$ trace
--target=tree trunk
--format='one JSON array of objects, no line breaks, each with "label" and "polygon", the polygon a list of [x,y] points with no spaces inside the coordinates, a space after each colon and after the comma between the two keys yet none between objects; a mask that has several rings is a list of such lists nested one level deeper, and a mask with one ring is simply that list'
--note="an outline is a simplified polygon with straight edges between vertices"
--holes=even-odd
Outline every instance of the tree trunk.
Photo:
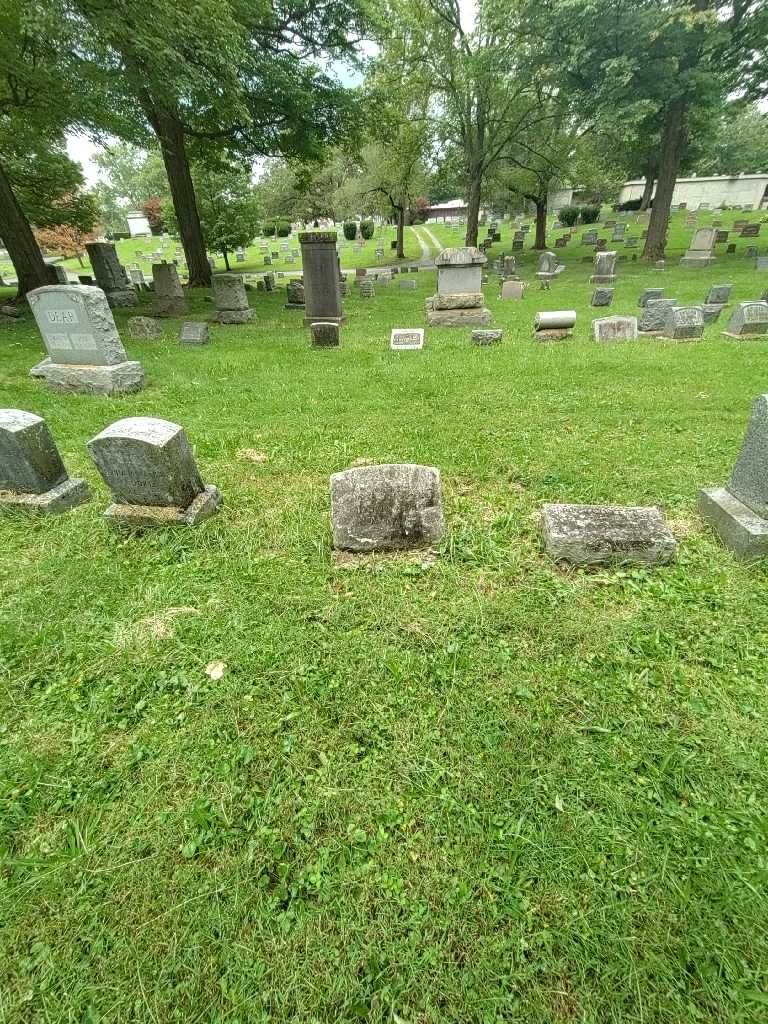
[{"label": "tree trunk", "polygon": [[226,271],[228,272],[231,270],[230,265],[228,259],[228,252],[225,246],[222,250],[222,254],[224,259]]},{"label": "tree trunk", "polygon": [[664,258],[670,209],[678,170],[687,142],[686,107],[683,99],[677,99],[672,102],[667,110],[661,145],[656,192],[651,212],[643,258],[651,260]]},{"label": "tree trunk", "polygon": [[17,274],[18,282],[17,300],[22,298],[32,289],[54,283],[56,279],[54,271],[46,265],[29,223],[16,198],[9,179],[1,163],[0,166],[0,234]]},{"label": "tree trunk", "polygon": [[536,210],[536,220],[535,249],[543,251],[546,247],[546,233],[547,211],[547,197],[534,199]]},{"label": "tree trunk", "polygon": [[474,173],[470,178],[468,192],[467,217],[467,225],[465,241],[466,246],[476,247],[478,243],[478,238],[479,216],[481,196],[481,179],[479,173]]},{"label": "tree trunk", "polygon": [[641,211],[645,211],[649,208],[653,194],[655,182],[655,167],[649,162],[646,171],[644,188],[639,209]]},{"label": "tree trunk", "polygon": [[208,261],[185,144],[183,125],[175,114],[153,107],[151,119],[159,140],[188,269],[190,287],[211,287],[211,269]]},{"label": "tree trunk", "polygon": [[397,232],[396,255],[398,259],[405,259],[404,244],[405,210],[404,206],[397,207]]}]

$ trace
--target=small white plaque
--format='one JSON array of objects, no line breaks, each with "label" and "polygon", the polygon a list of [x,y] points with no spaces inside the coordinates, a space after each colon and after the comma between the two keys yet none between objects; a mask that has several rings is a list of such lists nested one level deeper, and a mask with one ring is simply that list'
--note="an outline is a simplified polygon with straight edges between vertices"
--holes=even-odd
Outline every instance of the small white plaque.
[{"label": "small white plaque", "polygon": [[390,346],[391,350],[419,350],[423,348],[424,340],[424,330],[420,328],[413,329],[393,329],[391,333]]}]

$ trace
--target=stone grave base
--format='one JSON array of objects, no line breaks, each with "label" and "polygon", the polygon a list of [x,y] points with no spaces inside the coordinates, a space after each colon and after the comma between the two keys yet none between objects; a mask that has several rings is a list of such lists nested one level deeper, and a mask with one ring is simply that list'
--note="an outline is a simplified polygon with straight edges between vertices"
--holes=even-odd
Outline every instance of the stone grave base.
[{"label": "stone grave base", "polygon": [[113,503],[106,509],[104,516],[111,526],[123,530],[138,530],[176,525],[183,526],[194,526],[218,513],[221,505],[221,495],[217,487],[207,484],[202,491],[187,508],[134,505]]},{"label": "stone grave base", "polygon": [[667,564],[676,557],[677,543],[659,510],[653,507],[627,507],[560,504],[546,503],[542,512],[542,530],[547,553],[556,561],[563,561],[576,565],[613,565],[628,562],[650,564]]},{"label": "stone grave base", "polygon": [[610,285],[615,283],[616,279],[616,275],[591,275],[589,281],[593,284],[597,284]]},{"label": "stone grave base", "polygon": [[488,308],[470,308],[468,309],[428,309],[427,314],[427,326],[456,327],[483,325],[490,323],[493,316]]},{"label": "stone grave base", "polygon": [[471,334],[471,340],[473,344],[483,346],[499,343],[502,338],[503,332],[500,328],[493,330],[473,330]]},{"label": "stone grave base", "polygon": [[469,293],[439,294],[432,296],[432,309],[440,311],[453,310],[461,310],[483,308],[484,300],[483,292],[467,292]]},{"label": "stone grave base", "polygon": [[564,340],[572,336],[572,330],[568,328],[554,328],[534,331],[534,340],[542,342]]},{"label": "stone grave base", "polygon": [[90,492],[88,483],[82,479],[67,478],[67,480],[48,491],[41,494],[21,493],[9,491],[0,491],[0,510],[12,508],[21,508],[44,514],[60,514],[67,510],[90,500]]},{"label": "stone grave base", "polygon": [[764,340],[768,337],[768,333],[765,329],[765,325],[761,325],[761,331],[749,332],[738,334],[726,331],[721,332],[723,336],[735,340]]},{"label": "stone grave base", "polygon": [[714,529],[722,541],[739,559],[754,559],[768,556],[768,520],[762,519],[724,488],[701,489],[698,499],[698,510],[703,520]]},{"label": "stone grave base", "polygon": [[[661,331],[659,332],[654,332],[655,336],[660,340],[668,341],[678,343],[694,343],[703,341],[703,333],[696,336],[684,336],[672,337]],[[643,332],[647,334],[649,332]]]},{"label": "stone grave base", "polygon": [[219,310],[216,315],[217,322],[224,325],[245,324],[251,322],[255,317],[255,310],[251,308],[236,310]]},{"label": "stone grave base", "polygon": [[134,289],[127,289],[123,290],[118,290],[106,293],[107,302],[110,308],[126,308],[133,307],[138,305],[138,298]]},{"label": "stone grave base", "polygon": [[44,377],[50,390],[63,393],[102,394],[108,395],[124,393],[131,393],[141,390],[144,385],[144,374],[141,364],[137,361],[125,361],[107,366],[75,364],[60,364],[45,360],[32,369],[35,376]]},{"label": "stone grave base", "polygon": [[705,257],[688,256],[686,255],[680,259],[680,265],[687,267],[707,268],[716,262],[716,258],[704,256]]},{"label": "stone grave base", "polygon": [[317,315],[309,317],[306,314],[306,307],[305,309],[305,316],[303,322],[304,326],[310,327],[315,323],[321,322],[326,323],[332,323],[340,325],[347,322],[347,317],[343,315],[337,317],[333,316],[321,316]]}]

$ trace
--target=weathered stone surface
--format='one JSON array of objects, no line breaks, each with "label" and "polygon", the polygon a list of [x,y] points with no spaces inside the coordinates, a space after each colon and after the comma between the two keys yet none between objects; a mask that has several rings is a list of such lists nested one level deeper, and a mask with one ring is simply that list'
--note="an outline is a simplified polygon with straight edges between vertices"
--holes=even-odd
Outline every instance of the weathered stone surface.
[{"label": "weathered stone surface", "polygon": [[439,310],[434,309],[427,312],[427,326],[459,327],[488,324],[492,318],[491,312],[486,308],[473,308],[471,309]]},{"label": "weathered stone surface", "polygon": [[390,348],[393,350],[419,350],[423,348],[424,340],[424,330],[420,328],[413,328],[409,329],[392,329],[390,339]]},{"label": "weathered stone surface", "polygon": [[642,333],[652,333],[657,332],[663,329],[666,321],[668,311],[677,305],[677,300],[671,299],[649,299],[645,307],[641,318],[638,324],[638,331]]},{"label": "weathered stone surface", "polygon": [[163,328],[161,323],[155,318],[140,316],[128,318],[127,327],[129,335],[134,339],[155,340],[163,337]]},{"label": "weathered stone surface", "polygon": [[636,317],[626,316],[611,316],[592,320],[593,339],[598,342],[619,342],[636,340],[638,335],[638,322]]},{"label": "weathered stone surface", "polygon": [[720,304],[703,304],[701,307],[705,325],[708,325],[717,321],[724,307]]},{"label": "weathered stone surface", "polygon": [[361,298],[371,298],[375,297],[375,290],[373,280],[366,278],[359,279],[359,293]]},{"label": "weathered stone surface", "polygon": [[482,292],[475,292],[477,293],[438,294],[434,296],[433,308],[439,310],[467,309],[476,308],[481,308],[484,303],[484,297]]},{"label": "weathered stone surface", "polygon": [[404,279],[399,282],[399,289],[409,291],[415,291],[417,287],[416,281],[408,279]]},{"label": "weathered stone surface", "polygon": [[692,306],[690,307],[673,307],[667,310],[664,325],[661,329],[663,336],[670,340],[681,340],[690,341],[702,339],[704,329],[704,315],[701,306]]},{"label": "weathered stone surface", "polygon": [[338,322],[317,322],[311,324],[311,342],[314,347],[338,347],[340,344],[340,328]]},{"label": "weathered stone surface", "polygon": [[360,467],[334,474],[331,478],[331,523],[334,548],[362,552],[403,549],[427,546],[440,540],[445,530],[439,470],[433,467],[410,464],[390,464]]},{"label": "weathered stone surface", "polygon": [[236,310],[221,310],[217,312],[216,319],[218,323],[231,325],[236,324],[247,324],[256,318],[256,310],[251,308]]},{"label": "weathered stone surface", "polygon": [[153,506],[113,503],[105,510],[104,517],[112,527],[125,531],[133,531],[170,526],[195,526],[216,514],[220,509],[222,502],[220,491],[214,485],[206,484],[201,492],[195,497],[187,508],[179,508],[167,506]]},{"label": "weathered stone surface", "polygon": [[0,509],[20,509],[45,515],[56,515],[89,501],[91,496],[89,486],[85,480],[76,478],[68,478],[42,494],[5,491],[0,490]]},{"label": "weathered stone surface", "polygon": [[242,275],[233,273],[214,274],[212,280],[213,298],[217,311],[237,311],[248,310],[249,306]]},{"label": "weathered stone surface", "polygon": [[596,307],[603,307],[610,306],[612,303],[614,292],[613,288],[602,287],[594,290],[591,300],[591,306]]},{"label": "weathered stone surface", "polygon": [[498,343],[502,340],[503,333],[502,329],[494,329],[492,330],[473,330],[471,333],[471,340],[473,344],[481,346],[489,345]]},{"label": "weathered stone surface", "polygon": [[563,561],[576,565],[613,565],[627,562],[649,564],[667,564],[676,557],[677,544],[659,509],[652,507],[629,507],[559,504],[544,504],[542,519],[542,531],[547,552],[555,561]]},{"label": "weathered stone surface", "polygon": [[715,285],[711,286],[705,300],[705,304],[719,304],[723,305],[729,302],[733,285],[730,283],[720,285]]},{"label": "weathered stone surface", "polygon": [[153,310],[156,316],[163,317],[173,317],[185,315],[188,311],[188,304],[178,274],[176,266],[172,263],[158,263],[152,265],[152,271],[154,290]]},{"label": "weathered stone surface", "polygon": [[303,282],[295,279],[289,280],[286,289],[287,300],[286,309],[303,309],[305,306],[305,295]]},{"label": "weathered stone surface", "polygon": [[103,479],[111,489],[114,503],[118,505],[168,507],[180,510],[187,509],[204,490],[186,434],[181,426],[164,420],[148,417],[130,417],[115,422],[87,443],[88,449]]},{"label": "weathered stone surface", "polygon": [[113,308],[125,308],[134,306],[138,304],[136,293],[123,266],[119,261],[114,243],[90,242],[85,245],[98,287],[104,292],[109,306]]},{"label": "weathered stone surface", "polygon": [[590,283],[597,284],[610,284],[614,282],[615,278],[615,269],[618,253],[614,251],[603,251],[595,253],[594,264],[594,272],[590,279]]},{"label": "weathered stone surface", "polygon": [[336,249],[337,236],[334,231],[300,233],[298,238],[301,245],[305,299],[305,310],[304,325],[308,326],[318,322],[344,322],[341,299],[339,264]]},{"label": "weathered stone surface", "polygon": [[107,395],[131,393],[141,390],[144,385],[144,375],[142,367],[138,361],[126,361],[108,366],[86,365],[70,365],[51,362],[39,364],[36,368],[45,379],[50,390],[62,393],[96,394]]},{"label": "weathered stone surface", "polygon": [[58,451],[45,421],[37,415],[17,409],[1,409],[0,414],[0,508],[19,507],[46,514],[56,514],[88,500],[89,490],[86,481],[69,478]]},{"label": "weathered stone surface", "polygon": [[473,247],[463,247],[459,248],[449,248],[442,251],[435,261],[438,272],[438,295],[477,293],[481,291],[482,277],[482,268],[487,264],[487,258],[481,250]]},{"label": "weathered stone surface", "polygon": [[208,323],[200,321],[188,321],[181,324],[180,339],[180,344],[187,346],[198,346],[210,344],[210,332]]},{"label": "weathered stone surface", "polygon": [[123,363],[126,359],[126,354],[105,296],[100,288],[78,285],[53,285],[35,289],[28,294],[28,300],[52,363],[100,366]]},{"label": "weathered stone surface", "polygon": [[738,303],[732,314],[725,334],[729,337],[736,338],[755,336],[762,336],[768,334],[768,303],[760,301]]},{"label": "weathered stone surface", "polygon": [[698,228],[694,233],[691,244],[685,255],[680,261],[680,265],[691,267],[707,267],[716,261],[712,251],[716,241],[717,230],[712,227]]},{"label": "weathered stone surface", "polygon": [[650,301],[655,301],[663,298],[664,290],[663,288],[646,288],[639,297],[638,302],[638,306],[645,308]]},{"label": "weathered stone surface", "polygon": [[506,280],[502,283],[501,294],[501,300],[519,300],[523,298],[525,287],[523,281],[513,280]]},{"label": "weathered stone surface", "polygon": [[753,402],[750,419],[745,435],[743,443],[727,487],[730,492],[759,516],[768,519],[768,395],[764,394],[758,396]]},{"label": "weathered stone surface", "polygon": [[730,549],[737,558],[748,560],[768,557],[768,520],[757,515],[746,505],[724,488],[707,488],[700,491],[698,499],[698,509],[702,518],[718,535],[726,547]]}]

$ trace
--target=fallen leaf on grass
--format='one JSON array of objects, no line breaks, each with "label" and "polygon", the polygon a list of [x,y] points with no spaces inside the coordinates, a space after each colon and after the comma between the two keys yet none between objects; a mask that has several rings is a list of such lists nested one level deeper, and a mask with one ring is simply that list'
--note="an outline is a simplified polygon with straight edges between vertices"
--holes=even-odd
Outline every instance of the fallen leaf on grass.
[{"label": "fallen leaf on grass", "polygon": [[269,456],[265,453],[250,448],[248,449],[242,449],[237,452],[238,457],[246,459],[258,463],[265,463],[269,461]]},{"label": "fallen leaf on grass", "polygon": [[226,663],[222,660],[218,659],[211,662],[206,666],[205,673],[213,680],[218,680],[222,678],[226,669]]}]

